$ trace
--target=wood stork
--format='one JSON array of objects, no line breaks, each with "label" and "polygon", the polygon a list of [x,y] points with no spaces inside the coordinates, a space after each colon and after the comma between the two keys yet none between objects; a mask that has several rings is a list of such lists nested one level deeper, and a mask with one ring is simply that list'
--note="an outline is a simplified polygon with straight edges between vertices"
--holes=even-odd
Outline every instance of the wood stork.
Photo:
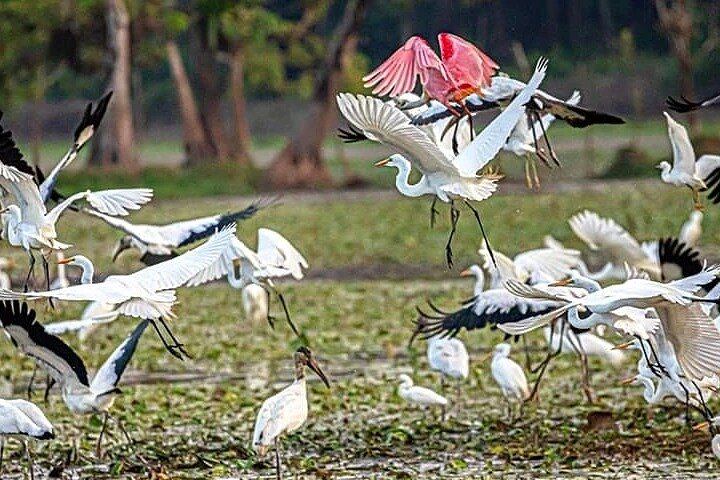
[{"label": "wood stork", "polygon": [[[103,414],[103,422],[96,446],[96,455],[100,457],[102,439],[114,400],[121,392],[117,385],[136,349],[139,340],[151,320],[143,319],[123,342],[114,351],[97,371],[91,383],[88,378],[87,370],[84,363],[74,350],[57,337],[46,332],[44,328],[36,319],[36,311],[28,308],[26,303],[15,300],[0,302],[0,322],[15,346],[23,353],[35,361],[38,366],[47,371],[61,387],[63,400],[70,411],[76,415]],[[119,419],[115,419],[118,426],[129,439]]]},{"label": "wood stork", "polygon": [[140,261],[147,265],[152,265],[176,256],[178,249],[207,238],[223,227],[252,217],[261,210],[272,204],[274,199],[256,201],[243,209],[232,213],[212,215],[200,218],[185,220],[162,225],[134,224],[122,219],[111,216],[89,209],[85,209],[86,213],[101,219],[110,225],[126,234],[116,244],[112,253],[112,258],[114,262],[124,250],[135,249],[139,251],[141,255]]},{"label": "wood stork", "polygon": [[129,275],[111,275],[102,282],[91,283],[94,269],[91,261],[84,256],[78,255],[66,259],[66,264],[79,266],[83,269],[81,284],[55,290],[23,293],[0,289],[0,299],[30,299],[51,298],[70,301],[95,301],[113,305],[119,314],[140,318],[147,318],[159,321],[164,327],[174,344],[168,344],[154,321],[152,323],[166,348],[171,354],[182,359],[181,353],[187,355],[182,344],[177,341],[165,321],[175,319],[172,308],[176,301],[175,289],[185,285],[202,270],[212,267],[227,248],[234,236],[236,226],[233,224],[225,227],[203,244],[179,256],[156,265],[147,267]]},{"label": "wood stork", "polygon": [[661,178],[664,182],[672,185],[689,187],[692,192],[694,207],[697,211],[703,209],[698,192],[712,189],[708,195],[708,199],[713,203],[720,203],[720,155],[704,155],[696,159],[694,150],[685,127],[673,119],[667,112],[663,112],[666,118],[668,129],[668,133],[673,153],[673,165],[664,160],[656,166],[661,170]]},{"label": "wood stork", "polygon": [[[422,130],[412,124],[399,109],[376,98],[339,93],[337,100],[339,108],[348,122],[361,131],[366,137],[389,146],[402,153],[376,163],[376,166],[391,166],[397,168],[396,186],[401,194],[408,196],[434,195],[442,201],[450,204],[451,220],[451,231],[446,247],[447,266],[452,266],[452,242],[460,212],[454,205],[454,200],[462,200],[474,214],[487,241],[479,213],[469,202],[486,200],[493,194],[500,176],[490,173],[478,174],[498,153],[518,120],[525,112],[525,105],[544,77],[548,61],[541,58],[529,83],[500,115],[495,118],[478,136],[457,155],[441,147]],[[410,185],[407,181],[412,164],[424,175],[416,185]]]},{"label": "wood stork", "polygon": [[[227,248],[211,267],[201,271],[187,282],[187,286],[196,286],[226,276],[230,285],[237,289],[242,289],[249,285],[254,284],[260,286],[267,292],[274,292],[280,302],[288,323],[296,335],[300,334],[291,319],[287,305],[283,295],[275,286],[274,279],[291,276],[296,280],[302,279],[304,275],[304,269],[308,268],[307,260],[286,238],[276,231],[261,227],[257,232],[257,252],[253,251],[237,238],[233,236]],[[274,317],[268,315],[267,320],[272,328],[274,325]]]},{"label": "wood stork", "polygon": [[35,478],[32,458],[27,440],[29,438],[37,440],[50,440],[55,438],[54,428],[41,410],[33,403],[20,399],[8,400],[0,399],[0,473],[2,469],[5,437],[11,437],[22,438],[28,462],[28,468],[31,480]]},{"label": "wood stork", "polygon": [[491,372],[493,378],[499,386],[508,406],[508,418],[512,421],[512,408],[511,403],[517,403],[521,404],[530,397],[530,391],[525,373],[519,365],[509,357],[511,346],[506,343],[501,343],[496,345],[492,353]]},{"label": "wood stork", "polygon": [[306,366],[315,372],[326,386],[330,388],[328,380],[309,349],[305,346],[298,348],[294,355],[295,373],[295,381],[283,390],[264,401],[258,413],[254,428],[252,443],[254,449],[260,457],[264,456],[271,446],[275,446],[276,472],[277,479],[282,479],[279,443],[281,435],[292,432],[300,428],[306,421],[308,414],[308,405],[305,372]]}]

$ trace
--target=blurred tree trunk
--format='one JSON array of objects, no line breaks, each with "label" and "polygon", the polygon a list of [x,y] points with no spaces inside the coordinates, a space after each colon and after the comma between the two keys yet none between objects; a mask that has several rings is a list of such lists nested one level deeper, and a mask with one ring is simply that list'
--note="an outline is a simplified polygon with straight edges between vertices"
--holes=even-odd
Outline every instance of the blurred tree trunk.
[{"label": "blurred tree trunk", "polygon": [[238,164],[247,165],[251,165],[251,135],[246,110],[246,101],[244,87],[244,54],[242,48],[238,45],[234,45],[230,53],[230,82],[229,86],[234,120],[234,139],[233,151],[235,160]]},{"label": "blurred tree trunk", "polygon": [[370,0],[356,0],[347,3],[342,20],[335,30],[332,41],[329,46],[323,69],[317,78],[313,100],[307,120],[295,135],[273,161],[267,173],[267,179],[273,188],[296,187],[305,187],[331,184],[331,178],[321,152],[323,142],[335,119],[335,97],[345,64],[353,54],[357,43],[357,33],[360,27]]},{"label": "blurred tree trunk", "polygon": [[615,32],[609,0],[598,0],[598,6],[600,19],[603,35],[603,39],[606,44],[605,52],[610,50],[615,42]]},{"label": "blurred tree trunk", "polygon": [[[673,52],[679,63],[680,77],[680,93],[687,98],[694,98],[694,91],[692,57],[690,46],[693,30],[693,20],[692,15],[687,6],[685,0],[670,0],[669,4],[666,0],[655,0],[655,5],[661,28],[668,38]],[[695,130],[696,124],[695,117],[691,111],[688,116],[691,129]]]},{"label": "blurred tree trunk", "polygon": [[190,82],[181,57],[176,41],[167,41],[166,47],[172,79],[176,89],[178,104],[182,120],[184,149],[186,157],[185,164],[199,163],[214,156],[213,148],[205,132],[197,106]]},{"label": "blurred tree trunk", "polygon": [[106,16],[108,44],[113,56],[113,68],[111,80],[111,87],[114,92],[107,116],[108,127],[99,130],[100,136],[99,140],[93,143],[91,154],[90,163],[94,165],[109,166],[120,166],[123,170],[132,174],[137,174],[140,170],[140,165],[135,154],[131,90],[131,64],[130,19],[123,0],[106,0]]},{"label": "blurred tree trunk", "polygon": [[200,86],[200,102],[201,116],[206,133],[212,144],[216,158],[206,158],[204,162],[219,160],[223,161],[229,159],[231,153],[224,126],[221,104],[222,89],[220,87],[220,80],[217,69],[217,64],[215,60],[216,52],[207,42],[207,35],[201,22],[196,22],[190,29],[190,49],[194,60]]}]

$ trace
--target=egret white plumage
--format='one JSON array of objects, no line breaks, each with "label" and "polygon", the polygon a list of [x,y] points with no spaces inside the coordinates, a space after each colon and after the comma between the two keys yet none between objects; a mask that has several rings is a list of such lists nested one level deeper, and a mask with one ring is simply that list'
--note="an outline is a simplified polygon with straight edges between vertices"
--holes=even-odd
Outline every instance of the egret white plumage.
[{"label": "egret white plumage", "polygon": [[[487,241],[478,211],[468,202],[485,200],[494,193],[499,176],[494,174],[478,174],[498,153],[518,120],[525,113],[525,105],[545,76],[548,61],[541,58],[527,87],[469,144],[457,155],[434,142],[425,132],[413,125],[400,110],[375,98],[340,93],[337,98],[338,105],[345,118],[368,138],[385,144],[401,152],[375,164],[394,166],[399,170],[395,185],[402,194],[413,197],[430,194],[451,205],[451,230],[446,249],[447,265],[452,266],[452,255],[451,244],[459,216],[459,210],[454,207],[454,199],[461,199],[473,211]],[[412,165],[419,169],[423,176],[417,184],[411,185],[406,182]]]},{"label": "egret white plumage", "polygon": [[693,210],[690,215],[687,221],[682,225],[678,239],[689,247],[694,247],[698,242],[702,234],[702,221],[704,216],[703,211]]},{"label": "egret white plumage", "polygon": [[401,374],[398,379],[400,382],[398,389],[398,393],[401,398],[409,403],[415,404],[424,407],[428,407],[441,406],[443,413],[445,408],[449,403],[448,399],[428,388],[414,385],[413,380],[406,374]]},{"label": "egret white plumage", "polygon": [[29,438],[37,440],[49,440],[55,438],[54,428],[41,410],[33,403],[20,399],[8,400],[0,399],[0,472],[2,471],[4,444],[7,437],[21,438],[25,449],[28,462],[28,468],[31,480],[35,478],[32,458],[27,440]]},{"label": "egret white plumage", "polygon": [[[454,338],[443,338],[436,336],[428,339],[427,352],[427,357],[430,368],[440,373],[441,381],[441,390],[444,395],[445,391],[445,376],[458,380],[462,380],[467,379],[469,372],[469,356],[466,348],[464,344],[460,339]],[[442,411],[442,418],[444,419],[445,413],[443,406]]]},{"label": "egret white plumage", "polygon": [[[147,319],[141,321],[129,335],[114,351],[96,372],[93,379],[89,381],[86,366],[77,353],[59,338],[46,332],[44,328],[36,319],[36,311],[28,308],[27,304],[16,301],[0,301],[0,322],[15,346],[23,353],[35,361],[38,366],[47,371],[61,387],[63,401],[71,412],[78,415],[103,414],[103,424],[96,445],[96,454],[100,456],[102,439],[109,416],[109,411],[117,395],[121,393],[117,385],[134,353],[140,338],[151,321]],[[115,419],[118,426],[127,435],[119,420]]]},{"label": "egret white plumage", "polygon": [[15,264],[14,260],[4,257],[0,257],[0,288],[11,289],[11,279],[7,271],[8,270],[14,268]]},{"label": "egret white plumage", "polygon": [[123,251],[136,248],[141,254],[140,260],[147,265],[153,265],[178,255],[176,250],[206,238],[210,236],[227,225],[251,218],[258,212],[272,203],[271,199],[252,203],[242,210],[230,213],[214,215],[175,222],[163,225],[133,224],[125,220],[89,209],[83,210],[88,214],[101,219],[113,227],[126,233],[115,246],[112,253],[112,259],[114,262]]},{"label": "egret white plumage", "polygon": [[294,353],[295,373],[295,380],[291,385],[264,401],[258,413],[254,428],[252,443],[255,452],[262,458],[274,444],[276,460],[276,477],[281,480],[281,466],[279,444],[281,436],[286,433],[290,433],[300,428],[306,420],[308,415],[308,406],[305,367],[309,368],[317,374],[326,386],[330,388],[328,380],[320,368],[311,351],[306,347],[301,347]]},{"label": "egret white plumage", "polygon": [[[280,302],[288,322],[295,334],[301,336],[290,317],[288,307],[283,295],[275,286],[274,279],[291,276],[297,281],[304,277],[304,269],[308,268],[307,260],[285,237],[273,230],[261,227],[257,232],[257,252],[253,251],[237,238],[233,236],[228,246],[221,256],[210,267],[203,270],[189,280],[186,286],[196,286],[226,276],[230,285],[237,289],[242,289],[248,285],[253,284],[260,286],[267,292],[274,292]],[[267,319],[272,328],[274,318],[268,314]]]},{"label": "egret white plumage", "polygon": [[508,417],[512,419],[512,408],[511,403],[518,403],[522,406],[522,402],[530,397],[530,391],[525,373],[519,365],[509,357],[511,346],[506,343],[501,343],[496,345],[492,354],[491,369],[491,373],[493,378],[499,386],[508,406]]},{"label": "egret white plumage", "polygon": [[269,313],[269,294],[262,286],[252,283],[251,283],[242,288],[241,292],[243,307],[246,319],[253,322],[258,322],[267,320]]},{"label": "egret white plumage", "polygon": [[696,159],[695,153],[687,132],[684,126],[674,120],[667,112],[663,112],[666,118],[668,127],[668,133],[673,153],[673,165],[664,160],[656,166],[661,170],[661,177],[663,182],[677,186],[687,186],[692,192],[695,210],[702,210],[703,207],[698,193],[707,189],[712,189],[708,196],[709,200],[713,203],[720,203],[720,155],[704,155]]},{"label": "egret white plumage", "polygon": [[[562,336],[557,324],[553,327],[548,326],[543,328],[543,334],[547,343],[552,350],[559,350],[563,353],[578,353],[577,349],[580,348],[585,355],[597,357],[606,361],[615,367],[620,367],[625,361],[625,356],[621,351],[614,349],[615,345],[597,336],[590,332],[584,332],[573,334],[567,330]],[[577,340],[568,338],[574,334]],[[575,346],[575,341],[579,344]]]},{"label": "egret white plumage", "polygon": [[204,270],[212,267],[227,248],[235,234],[235,224],[225,227],[203,244],[174,258],[128,275],[110,275],[103,282],[92,283],[94,268],[92,262],[84,256],[77,255],[64,260],[69,265],[76,265],[82,268],[81,284],[49,291],[16,292],[0,289],[0,299],[29,299],[52,298],[71,301],[95,301],[113,305],[119,314],[140,318],[147,318],[160,321],[175,344],[169,345],[153,321],[153,325],[168,351],[178,358],[183,358],[175,349],[187,355],[182,345],[175,338],[165,321],[175,319],[172,308],[176,301],[175,289],[184,286],[194,277]]},{"label": "egret white plumage", "polygon": [[[61,288],[65,288],[71,285],[66,273],[66,265],[64,253],[61,251],[56,251],[56,258],[57,259],[56,266],[56,275],[50,285],[50,290]],[[10,288],[8,287],[2,287],[5,288]]]}]

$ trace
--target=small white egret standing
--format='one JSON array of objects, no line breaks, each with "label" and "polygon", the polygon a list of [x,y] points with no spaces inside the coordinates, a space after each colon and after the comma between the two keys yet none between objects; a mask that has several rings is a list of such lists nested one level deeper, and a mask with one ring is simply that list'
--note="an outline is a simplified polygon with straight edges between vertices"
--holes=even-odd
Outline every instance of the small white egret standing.
[{"label": "small white egret standing", "polygon": [[[440,373],[441,383],[441,390],[444,395],[445,391],[445,376],[458,380],[465,380],[469,375],[469,356],[466,348],[463,342],[457,338],[442,338],[439,336],[435,336],[428,339],[427,352],[427,357],[430,368]],[[444,420],[446,408],[442,407],[442,419]]]},{"label": "small white egret standing", "polygon": [[511,347],[508,343],[501,343],[496,345],[492,354],[491,371],[493,377],[499,386],[506,400],[508,408],[508,416],[512,421],[512,407],[511,402],[518,402],[522,407],[522,402],[530,397],[530,391],[525,373],[518,363],[509,358]]},{"label": "small white egret standing", "polygon": [[35,404],[21,399],[9,400],[0,399],[0,473],[2,469],[5,437],[21,437],[27,455],[28,465],[31,480],[34,479],[33,463],[27,439],[48,440],[55,438],[54,429],[52,425],[43,413]]},{"label": "small white egret standing", "polygon": [[276,476],[278,480],[282,478],[279,445],[280,436],[285,433],[290,433],[300,428],[306,420],[308,415],[308,406],[305,373],[305,367],[312,369],[320,378],[326,386],[330,388],[327,378],[318,365],[312,353],[308,348],[303,346],[294,353],[295,373],[295,381],[280,392],[264,401],[258,413],[254,429],[252,443],[254,449],[260,457],[264,456],[273,444],[275,448],[276,462]]},{"label": "small white egret standing", "polygon": [[410,403],[416,404],[422,407],[442,406],[443,412],[445,408],[449,403],[448,399],[428,388],[419,386],[415,386],[413,381],[407,374],[401,374],[399,377],[400,384],[398,388],[398,392],[401,398]]}]

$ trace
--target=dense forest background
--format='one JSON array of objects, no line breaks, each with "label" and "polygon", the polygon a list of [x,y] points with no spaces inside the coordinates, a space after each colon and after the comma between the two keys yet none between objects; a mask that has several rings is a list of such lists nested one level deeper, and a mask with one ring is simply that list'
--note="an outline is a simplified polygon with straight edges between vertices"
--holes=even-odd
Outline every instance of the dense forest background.
[{"label": "dense forest background", "polygon": [[[363,92],[360,77],[387,57],[411,35],[422,35],[436,48],[436,33],[449,30],[474,42],[498,62],[505,73],[525,78],[539,55],[549,56],[551,63],[545,88],[561,97],[579,88],[586,103],[618,113],[640,118],[658,114],[665,95],[703,96],[719,88],[720,2],[709,0],[386,0],[382,1],[282,0],[44,0],[32,1],[0,1],[0,104],[18,124],[19,135],[37,139],[63,134],[75,120],[70,114],[111,88],[116,92],[112,104],[105,150],[92,155],[96,163],[140,169],[132,144],[137,135],[182,136],[188,164],[201,163],[210,158],[248,163],[252,141],[270,135],[290,136],[288,148],[275,164],[315,170],[317,145],[336,122],[332,100],[337,89]],[[320,133],[308,141],[308,122]],[[273,178],[279,185],[288,179]]]}]

